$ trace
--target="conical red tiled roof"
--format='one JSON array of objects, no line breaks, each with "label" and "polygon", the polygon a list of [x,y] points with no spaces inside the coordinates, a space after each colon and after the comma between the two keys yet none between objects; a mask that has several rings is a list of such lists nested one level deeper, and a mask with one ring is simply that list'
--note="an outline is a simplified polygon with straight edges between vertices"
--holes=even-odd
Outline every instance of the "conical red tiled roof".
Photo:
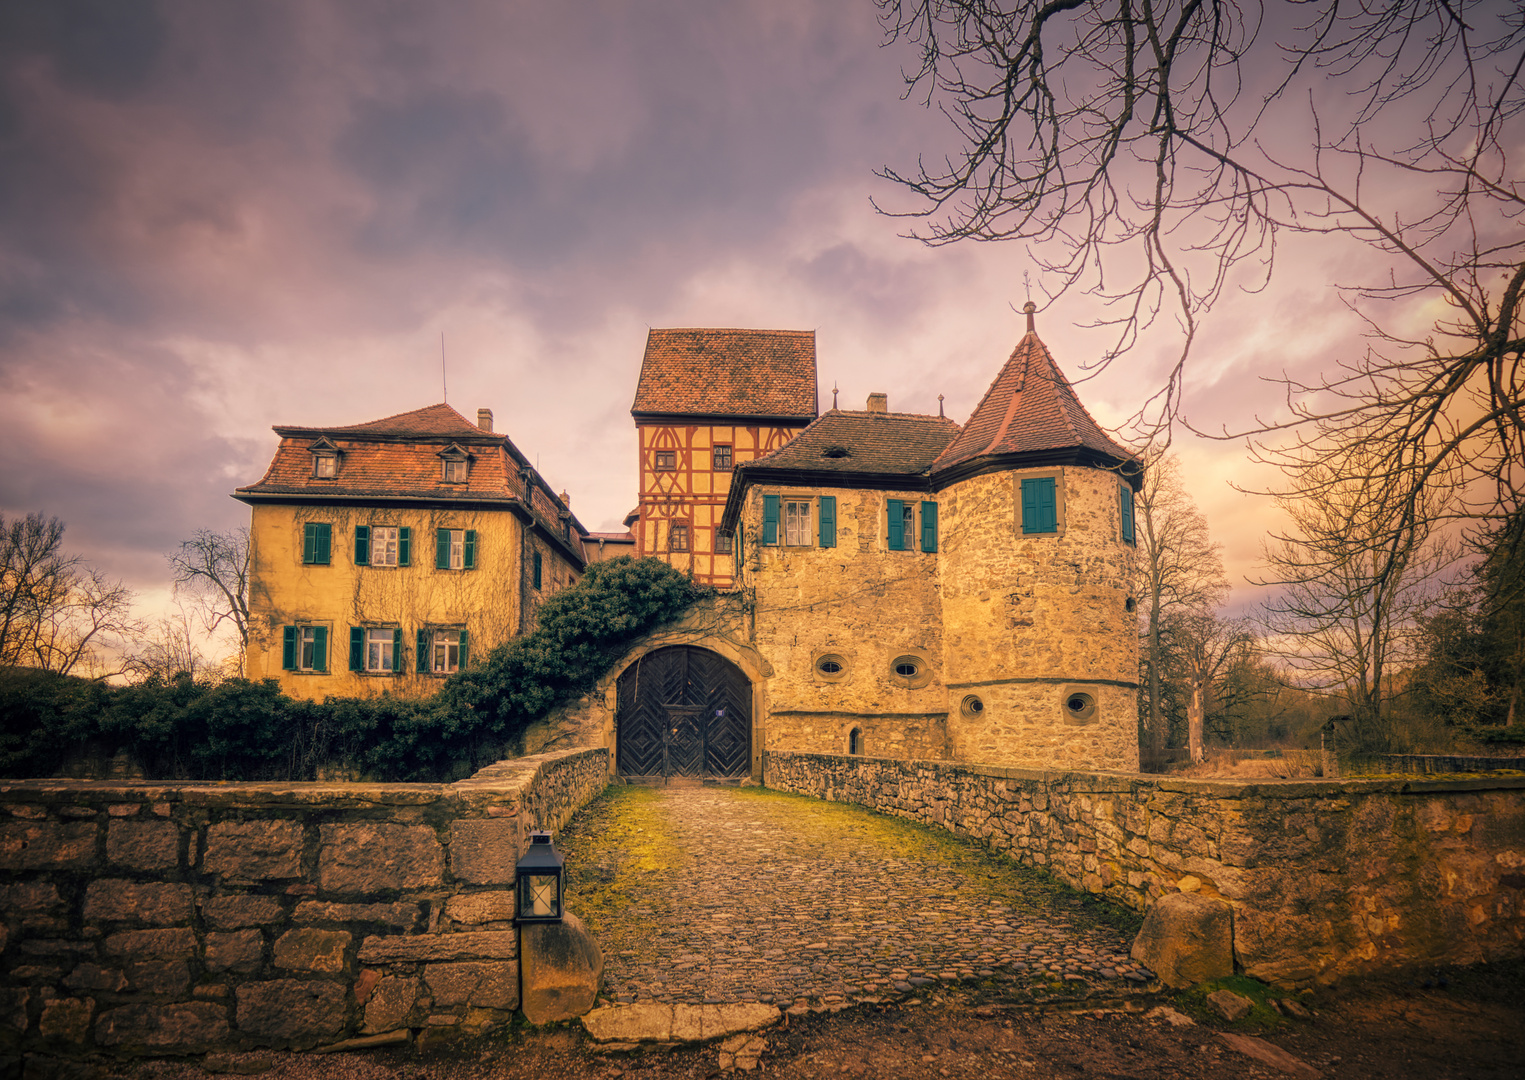
[{"label": "conical red tiled roof", "polygon": [[356,425],[329,427],[299,427],[279,426],[275,429],[280,433],[293,432],[308,432],[341,435],[368,435],[386,437],[457,438],[461,437],[490,435],[446,403],[441,403]]},{"label": "conical red tiled roof", "polygon": [[1084,407],[1035,331],[1030,329],[1017,346],[968,421],[931,467],[933,477],[981,459],[1068,451],[1098,455],[1121,464],[1134,456],[1111,440]]}]

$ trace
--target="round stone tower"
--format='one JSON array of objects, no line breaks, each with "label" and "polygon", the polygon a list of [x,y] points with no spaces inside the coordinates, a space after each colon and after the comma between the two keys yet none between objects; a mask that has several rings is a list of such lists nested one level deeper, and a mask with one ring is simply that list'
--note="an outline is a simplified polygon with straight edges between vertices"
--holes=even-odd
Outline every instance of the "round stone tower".
[{"label": "round stone tower", "polygon": [[1142,475],[1131,455],[1111,440],[1088,413],[1035,332],[1032,302],[1026,304],[1028,330],[970,418],[931,469],[942,516],[940,565],[950,750],[954,759],[1022,767],[1137,771],[1137,605],[1131,591],[1136,538],[1132,500]]}]

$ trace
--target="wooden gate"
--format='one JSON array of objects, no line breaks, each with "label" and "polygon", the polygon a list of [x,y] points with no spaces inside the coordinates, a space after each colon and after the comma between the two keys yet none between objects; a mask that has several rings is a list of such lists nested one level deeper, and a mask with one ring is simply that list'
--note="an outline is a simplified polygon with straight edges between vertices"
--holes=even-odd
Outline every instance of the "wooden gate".
[{"label": "wooden gate", "polygon": [[617,683],[616,744],[618,774],[627,779],[724,778],[748,776],[751,765],[751,685],[741,670],[715,653],[693,646],[672,646],[643,655],[622,674]]}]

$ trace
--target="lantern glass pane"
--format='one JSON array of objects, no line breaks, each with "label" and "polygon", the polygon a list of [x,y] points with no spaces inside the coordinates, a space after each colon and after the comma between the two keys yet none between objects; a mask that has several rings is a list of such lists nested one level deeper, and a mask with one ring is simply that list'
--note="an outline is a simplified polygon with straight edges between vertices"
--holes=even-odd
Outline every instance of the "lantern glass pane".
[{"label": "lantern glass pane", "polygon": [[524,913],[531,916],[553,916],[559,914],[558,903],[558,883],[555,876],[543,876],[535,875],[525,877],[525,896],[528,910]]}]

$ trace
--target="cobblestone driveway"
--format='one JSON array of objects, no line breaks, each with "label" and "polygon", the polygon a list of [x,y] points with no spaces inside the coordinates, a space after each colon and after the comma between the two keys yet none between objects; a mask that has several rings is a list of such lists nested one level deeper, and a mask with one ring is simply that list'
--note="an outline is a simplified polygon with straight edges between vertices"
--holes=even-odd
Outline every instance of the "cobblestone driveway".
[{"label": "cobblestone driveway", "polygon": [[1110,995],[1147,984],[1151,976],[1128,959],[1131,916],[950,835],[859,808],[755,788],[697,787],[614,787],[578,814],[556,841],[568,864],[568,909],[588,923],[605,953],[605,995],[617,1001],[806,1003],[818,1007],[867,998],[892,998],[933,982],[994,980],[1024,997]]}]

